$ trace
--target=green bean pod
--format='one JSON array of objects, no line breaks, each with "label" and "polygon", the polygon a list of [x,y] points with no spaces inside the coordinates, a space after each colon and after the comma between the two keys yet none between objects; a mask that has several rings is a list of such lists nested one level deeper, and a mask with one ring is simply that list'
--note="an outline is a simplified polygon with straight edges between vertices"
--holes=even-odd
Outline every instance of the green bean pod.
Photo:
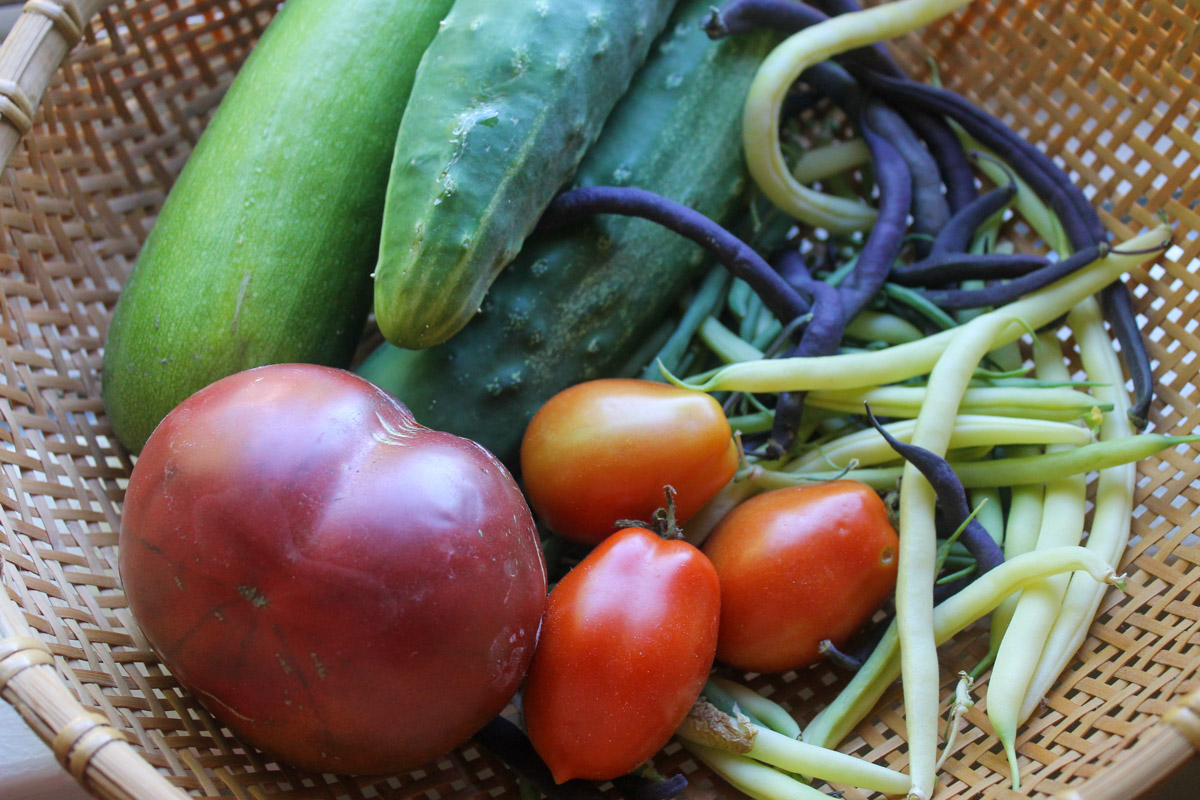
[{"label": "green bean pod", "polygon": [[[672,378],[677,384],[705,391],[773,392],[863,388],[905,381],[928,373],[956,333],[951,330],[929,336],[917,341],[867,353],[803,358],[785,358],[730,364],[710,372],[684,380]],[[1045,326],[1085,299],[1150,259],[1149,250],[1164,247],[1170,238],[1170,229],[1160,225],[1114,247],[1109,253],[1073,275],[981,316],[996,315],[1013,320],[1001,331],[993,345],[997,347],[1016,341],[1028,330]]]},{"label": "green bean pod", "polygon": [[[1089,299],[1073,309],[1067,321],[1079,346],[1081,361],[1089,377],[1097,381],[1096,394],[1114,404],[1114,412],[1106,416],[1100,427],[1100,439],[1104,441],[1131,435],[1132,427],[1126,412],[1130,403],[1123,381],[1120,363],[1105,329],[1099,303]],[[1071,580],[1059,614],[1043,648],[1020,709],[1020,721],[1027,719],[1079,648],[1095,616],[1103,595],[1094,585]],[[1134,491],[1137,471],[1134,462],[1101,469],[1097,482],[1092,522],[1086,546],[1116,566],[1127,544],[1131,529]]]},{"label": "green bean pod", "polygon": [[[1087,444],[1092,437],[1085,429],[1066,423],[1027,418],[1023,419],[960,413],[954,420],[948,448],[1038,443]],[[856,463],[865,466],[896,460],[896,453],[875,429],[864,429],[834,440],[798,457],[783,467],[786,472],[802,472],[825,467],[840,468]],[[911,443],[915,420],[902,420],[885,424],[885,429],[902,442]]]},{"label": "green bean pod", "polygon": [[[999,565],[935,608],[933,618],[935,642],[941,644],[994,609],[1006,598],[1034,582],[1066,571],[1085,571],[1097,582],[1123,587],[1123,580],[1105,559],[1082,547],[1074,546],[1021,555]],[[888,687],[900,676],[899,637],[896,626],[893,622],[868,660],[829,706],[820,711],[804,730],[804,741],[821,747],[835,748],[871,710]]]},{"label": "green bean pod", "polygon": [[[1038,582],[1024,589],[1014,609],[996,655],[987,691],[987,713],[1009,761],[1013,791],[1020,788],[1020,774],[1015,747],[1020,708],[1040,654],[1066,592],[1069,575],[1059,575]],[[1052,547],[1079,544],[1085,523],[1086,503],[1086,482],[1084,474],[1062,476],[1046,485],[1042,517],[1034,552],[1041,552]],[[1054,332],[1046,331],[1035,338],[1034,355],[1038,377],[1047,380],[1069,380],[1070,376],[1064,363],[1061,345]],[[1070,445],[1060,445],[1047,450],[1066,450]]]},{"label": "green bean pod", "polygon": [[[965,488],[1015,486],[1046,483],[1059,477],[1133,463],[1168,449],[1200,441],[1200,435],[1171,436],[1160,434],[1138,434],[1076,447],[1069,451],[975,461],[949,461]],[[881,491],[895,487],[901,476],[901,467],[889,467],[797,473],[792,473],[755,467],[747,479],[755,482],[760,490],[790,486],[845,477],[864,482]]]}]

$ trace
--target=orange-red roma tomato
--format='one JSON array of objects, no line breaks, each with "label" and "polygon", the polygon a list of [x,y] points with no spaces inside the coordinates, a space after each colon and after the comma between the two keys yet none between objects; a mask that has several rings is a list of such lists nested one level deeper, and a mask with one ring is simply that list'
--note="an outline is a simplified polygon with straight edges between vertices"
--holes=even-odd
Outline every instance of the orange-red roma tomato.
[{"label": "orange-red roma tomato", "polygon": [[194,394],[169,414],[150,437],[130,477],[120,533],[120,572],[131,609],[150,643],[181,683],[190,688],[218,719],[249,743],[301,768],[342,773],[387,773],[424,763],[464,742],[507,704],[526,672],[547,598],[545,569],[533,520],[514,480],[494,457],[473,442],[417,425],[403,405],[349,372],[308,365],[275,365],[234,374]]},{"label": "orange-red roma tomato", "polygon": [[628,528],[615,533],[593,550],[554,587],[549,599],[545,619],[523,693],[524,720],[532,743],[559,783],[572,778],[607,780],[626,774],[644,762],[665,745],[700,694],[714,660],[720,600],[717,575],[701,551],[680,540],[668,541],[643,528]]},{"label": "orange-red roma tomato", "polygon": [[819,659],[818,646],[825,638],[840,646],[868,621],[895,589],[898,539],[881,498],[869,487],[856,481],[841,480],[769,491],[745,501],[726,516],[702,547],[720,577],[722,601],[717,660],[736,668],[760,672],[778,672],[805,666]]},{"label": "orange-red roma tomato", "polygon": [[664,485],[675,489],[676,520],[681,525],[732,478],[737,468],[737,452],[727,420],[718,402],[703,393],[651,381],[630,379],[599,379],[572,386],[553,396],[534,416],[524,435],[520,457],[522,481],[534,513],[548,528],[568,539],[585,544],[596,544],[617,529],[617,520],[648,520],[664,502]]}]

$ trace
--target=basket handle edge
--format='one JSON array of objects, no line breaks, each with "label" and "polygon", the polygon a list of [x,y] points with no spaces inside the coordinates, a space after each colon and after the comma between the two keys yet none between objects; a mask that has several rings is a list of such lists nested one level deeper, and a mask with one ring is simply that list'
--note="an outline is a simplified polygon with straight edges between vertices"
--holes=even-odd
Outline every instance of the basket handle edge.
[{"label": "basket handle edge", "polygon": [[82,36],[88,22],[106,4],[106,0],[29,0],[0,48],[0,165],[7,165],[20,140],[32,126],[36,110],[54,74],[61,66],[66,56]]},{"label": "basket handle edge", "polygon": [[57,671],[49,648],[29,625],[7,591],[0,591],[0,696],[15,707],[20,715],[56,755],[67,771],[90,793],[105,800],[187,800],[187,795],[177,788],[136,752],[106,718],[84,707],[69,690]]},{"label": "basket handle edge", "polygon": [[1057,792],[1053,800],[1126,800],[1144,795],[1152,787],[1147,782],[1146,775],[1169,776],[1200,751],[1200,688],[1173,704],[1142,740],[1117,764],[1088,779],[1082,786]]}]

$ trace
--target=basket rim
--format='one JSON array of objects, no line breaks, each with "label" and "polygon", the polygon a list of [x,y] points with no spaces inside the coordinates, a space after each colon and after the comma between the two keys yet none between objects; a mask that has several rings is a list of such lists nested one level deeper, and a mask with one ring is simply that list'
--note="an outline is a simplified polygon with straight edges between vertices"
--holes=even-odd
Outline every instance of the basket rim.
[{"label": "basket rim", "polygon": [[[177,787],[147,761],[98,710],[85,707],[71,691],[43,637],[31,626],[8,591],[0,594],[0,696],[15,707],[26,723],[53,751],[58,761],[87,791],[99,797],[126,800],[185,800],[191,795]],[[35,113],[49,85],[97,12],[107,4],[104,0],[30,0],[0,48],[0,164],[7,165],[24,135],[31,129]],[[1150,753],[1157,753],[1156,768],[1180,766],[1200,749],[1200,689],[1184,697],[1177,697],[1163,715],[1135,735],[1126,760],[1135,764]],[[1061,800],[1084,800],[1104,785],[1104,796],[1134,796],[1145,785],[1141,774],[1128,775],[1115,763],[1100,769],[1080,786],[1055,794]]]}]

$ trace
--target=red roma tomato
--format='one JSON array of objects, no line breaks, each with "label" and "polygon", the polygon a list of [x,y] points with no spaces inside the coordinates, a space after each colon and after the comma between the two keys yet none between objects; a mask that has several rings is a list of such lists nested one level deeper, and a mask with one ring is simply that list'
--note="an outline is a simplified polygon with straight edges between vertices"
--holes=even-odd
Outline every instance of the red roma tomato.
[{"label": "red roma tomato", "polygon": [[593,550],[555,586],[550,595],[544,622],[523,693],[523,714],[530,740],[559,783],[572,778],[607,780],[629,773],[663,747],[687,714],[706,682],[714,657],[720,601],[717,575],[703,553],[681,540],[668,541],[643,528],[628,528],[615,533]]},{"label": "red roma tomato", "polygon": [[770,491],[747,500],[727,515],[702,547],[720,577],[722,600],[717,660],[739,669],[760,672],[778,672],[805,666],[819,659],[818,645],[825,638],[840,646],[862,626],[895,590],[898,540],[881,499],[870,487],[856,481],[842,480]]},{"label": "red roma tomato", "polygon": [[719,404],[706,394],[652,381],[628,379],[601,379],[578,384],[555,395],[535,414],[524,435],[521,450],[522,481],[534,513],[549,528],[569,540],[594,545],[616,530],[618,520],[648,520],[663,503],[665,484],[675,488],[676,520],[681,525],[732,479],[737,467],[737,453],[728,422]]},{"label": "red roma tomato", "polygon": [[177,678],[242,739],[301,768],[342,773],[387,773],[423,763],[460,745],[507,704],[525,674],[546,600],[546,575],[533,520],[515,482],[497,460],[473,442],[420,427],[398,401],[349,372],[308,365],[278,365],[253,369],[222,379],[185,400],[159,424],[136,463],[126,495],[120,535],[120,572],[132,611],[147,639]]}]

